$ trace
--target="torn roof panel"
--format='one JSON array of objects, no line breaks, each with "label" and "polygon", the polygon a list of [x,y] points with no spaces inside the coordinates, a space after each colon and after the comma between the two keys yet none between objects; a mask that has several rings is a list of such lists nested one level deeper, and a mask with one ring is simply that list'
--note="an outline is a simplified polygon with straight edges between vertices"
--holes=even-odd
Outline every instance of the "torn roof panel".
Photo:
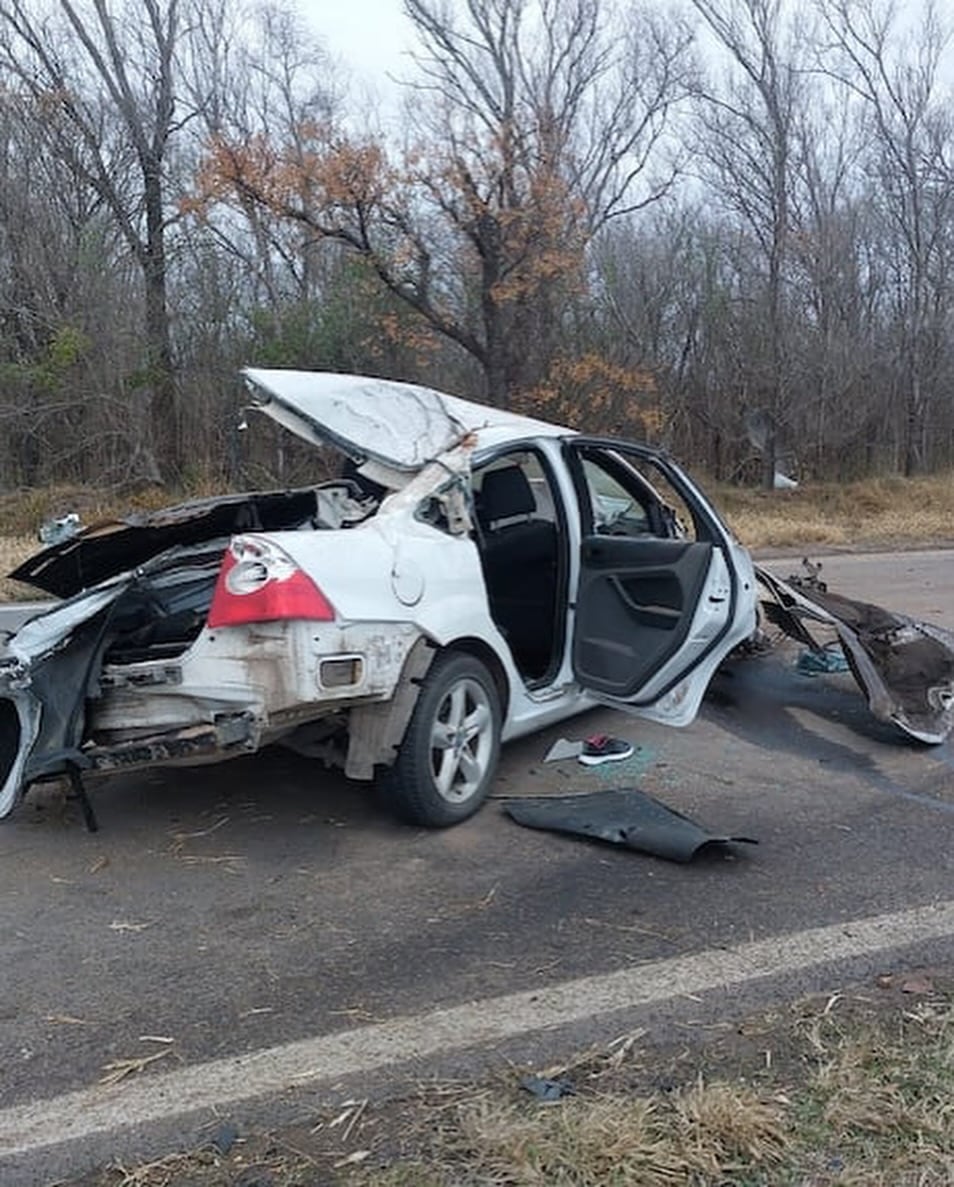
[{"label": "torn roof panel", "polygon": [[254,405],[285,428],[315,445],[331,444],[358,461],[369,459],[398,470],[414,471],[454,447],[471,434],[486,429],[503,430],[514,438],[566,434],[571,430],[413,384],[356,375],[276,369],[245,368],[243,373],[253,393]]}]

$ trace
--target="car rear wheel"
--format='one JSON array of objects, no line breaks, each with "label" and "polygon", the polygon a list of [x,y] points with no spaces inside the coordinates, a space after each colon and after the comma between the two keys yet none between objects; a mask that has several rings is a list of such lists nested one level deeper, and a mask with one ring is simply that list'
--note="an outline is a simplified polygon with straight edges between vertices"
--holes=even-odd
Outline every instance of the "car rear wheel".
[{"label": "car rear wheel", "polygon": [[473,814],[486,798],[496,771],[500,745],[501,715],[500,698],[493,678],[484,664],[468,654],[448,652],[436,658],[424,679],[417,702],[393,766],[385,770],[378,782],[397,814],[408,823],[437,828],[456,824]]}]

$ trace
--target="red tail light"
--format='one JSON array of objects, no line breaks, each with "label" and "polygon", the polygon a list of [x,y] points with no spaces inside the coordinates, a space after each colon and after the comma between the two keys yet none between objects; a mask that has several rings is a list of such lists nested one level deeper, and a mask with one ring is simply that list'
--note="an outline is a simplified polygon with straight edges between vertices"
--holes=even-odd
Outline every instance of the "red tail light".
[{"label": "red tail light", "polygon": [[316,584],[288,555],[267,539],[236,536],[225,553],[208,615],[208,626],[215,627],[288,619],[334,620],[334,609]]}]

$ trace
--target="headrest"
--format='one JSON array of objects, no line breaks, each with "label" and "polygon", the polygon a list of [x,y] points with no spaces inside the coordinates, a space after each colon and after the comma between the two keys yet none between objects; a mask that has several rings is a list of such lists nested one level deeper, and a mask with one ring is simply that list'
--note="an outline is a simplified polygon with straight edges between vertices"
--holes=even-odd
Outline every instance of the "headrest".
[{"label": "headrest", "polygon": [[488,471],[484,474],[481,488],[480,507],[480,515],[483,522],[487,524],[503,519],[532,514],[537,509],[532,489],[523,470],[516,466],[508,466],[504,468]]}]

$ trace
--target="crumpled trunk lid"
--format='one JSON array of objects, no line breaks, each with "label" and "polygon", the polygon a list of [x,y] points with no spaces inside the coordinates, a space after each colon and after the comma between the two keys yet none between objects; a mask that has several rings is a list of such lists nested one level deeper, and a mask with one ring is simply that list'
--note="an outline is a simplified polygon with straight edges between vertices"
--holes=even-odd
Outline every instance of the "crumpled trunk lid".
[{"label": "crumpled trunk lid", "polygon": [[279,530],[300,524],[316,514],[318,499],[316,487],[295,490],[240,494],[194,500],[152,512],[137,513],[117,520],[95,524],[25,560],[10,576],[58,597],[70,597],[120,573],[134,569],[174,546],[189,546],[215,539],[224,539],[241,532]]},{"label": "crumpled trunk lid", "polygon": [[[535,436],[540,430],[552,435],[555,425],[414,384],[359,375],[278,369],[245,368],[242,373],[251,389],[253,407],[298,436],[316,446],[331,445],[359,463],[371,462],[400,475],[415,473],[465,441],[472,432],[489,427],[505,427],[520,435]],[[390,484],[399,490],[402,481]]]}]

